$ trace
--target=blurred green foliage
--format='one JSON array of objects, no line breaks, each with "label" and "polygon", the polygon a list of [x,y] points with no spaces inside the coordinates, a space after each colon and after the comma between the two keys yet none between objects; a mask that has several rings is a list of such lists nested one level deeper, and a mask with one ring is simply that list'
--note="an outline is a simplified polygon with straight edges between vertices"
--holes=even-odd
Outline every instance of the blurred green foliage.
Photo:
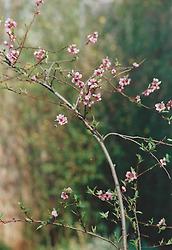
[{"label": "blurred green foliage", "polygon": [[0,242],[0,250],[10,250],[10,248],[4,244],[2,243],[4,242]]}]

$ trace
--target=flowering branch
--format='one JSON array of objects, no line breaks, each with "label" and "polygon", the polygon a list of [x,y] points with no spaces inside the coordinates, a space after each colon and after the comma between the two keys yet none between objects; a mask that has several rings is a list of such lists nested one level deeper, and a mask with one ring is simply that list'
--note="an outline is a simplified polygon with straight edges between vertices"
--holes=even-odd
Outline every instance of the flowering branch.
[{"label": "flowering branch", "polygon": [[[41,225],[41,227],[49,225],[60,227],[72,230],[86,234],[96,238],[98,238],[104,241],[109,243],[117,249],[118,249],[118,245],[109,239],[95,233],[90,231],[87,231],[83,229],[68,225],[56,222],[45,221],[32,219],[28,218],[22,219],[16,219],[14,218],[9,220],[4,220],[0,219],[0,223],[6,225],[6,224],[15,223],[25,223],[36,224]],[[39,229],[39,225],[38,227],[37,231]]]},{"label": "flowering branch", "polygon": [[[122,241],[122,250],[128,250],[126,219],[130,221],[137,237],[137,249],[142,250],[141,239],[141,235],[139,225],[139,221],[137,217],[137,199],[138,197],[137,182],[138,177],[151,170],[158,165],[164,169],[170,179],[171,178],[166,168],[168,157],[163,157],[162,159],[158,159],[154,152],[157,145],[172,146],[172,144],[165,141],[166,138],[159,140],[138,136],[134,136],[126,135],[115,132],[107,133],[104,137],[94,123],[94,118],[91,107],[102,100],[102,82],[104,81],[110,85],[113,90],[112,93],[118,93],[132,102],[147,109],[153,109],[170,123],[172,117],[166,117],[165,114],[169,114],[172,109],[172,100],[169,100],[166,104],[162,101],[155,104],[153,108],[149,107],[142,103],[141,97],[147,97],[155,91],[159,90],[161,82],[155,77],[145,90],[135,97],[128,96],[125,91],[126,87],[131,84],[131,80],[127,74],[131,71],[139,67],[144,62],[134,63],[128,67],[123,68],[119,67],[118,63],[113,64],[108,57],[103,58],[100,65],[93,71],[90,77],[84,82],[83,76],[80,72],[72,69],[70,73],[60,65],[67,63],[76,61],[80,51],[76,44],[71,44],[62,48],[58,52],[66,50],[71,59],[61,60],[52,62],[48,60],[48,51],[43,48],[37,48],[33,54],[35,62],[29,67],[21,66],[18,61],[24,49],[35,49],[35,48],[25,46],[28,34],[34,21],[36,16],[40,13],[40,7],[43,3],[43,0],[35,0],[35,10],[32,21],[28,27],[20,44],[16,41],[15,30],[17,23],[13,20],[8,18],[5,23],[5,29],[9,40],[4,42],[7,49],[0,52],[2,63],[12,70],[17,75],[10,77],[4,76],[0,83],[5,83],[5,89],[20,94],[28,94],[26,90],[16,90],[9,86],[6,82],[11,81],[16,79],[25,82],[33,83],[39,85],[44,88],[49,92],[58,100],[59,104],[71,112],[77,119],[83,123],[85,127],[91,134],[99,145],[107,161],[114,184],[114,196],[108,190],[105,194],[101,189],[96,196],[103,201],[110,201],[115,200],[113,207],[116,212],[115,216],[121,221]],[[139,161],[136,172],[133,168],[125,174],[126,179],[122,182],[123,186],[120,185],[116,169],[116,165],[112,160],[110,153],[107,148],[105,141],[109,136],[116,136],[136,144],[142,150],[150,154],[153,159],[156,160],[156,164],[139,174],[138,169]],[[61,223],[56,221],[57,212],[54,208],[52,212],[52,216],[51,220],[47,221],[34,220],[27,216],[25,220],[15,219],[5,221],[1,219],[0,223],[5,224],[16,222],[26,222],[40,224],[37,229],[49,224],[66,228],[88,234],[108,242],[117,248],[117,244],[108,239],[87,230],[83,221],[81,213],[77,210],[77,214],[80,222],[83,229],[78,228]],[[70,101],[54,87],[55,81],[70,86],[75,90],[77,94],[74,102]],[[58,114],[55,120],[55,126],[62,126],[68,123],[68,118],[63,114]],[[86,45],[95,44],[98,38],[98,32],[95,31],[87,36]],[[134,197],[132,198],[124,195],[129,184],[134,192]],[[70,196],[66,191],[62,193],[61,198],[65,200]],[[164,219],[157,224],[157,227],[164,226]],[[104,218],[108,218],[108,213],[103,214]],[[134,217],[129,216],[130,213],[134,214]],[[44,63],[49,66],[44,68]],[[60,77],[56,76],[59,71]],[[49,53],[57,53],[52,51]],[[127,204],[126,208],[123,204]]]}]

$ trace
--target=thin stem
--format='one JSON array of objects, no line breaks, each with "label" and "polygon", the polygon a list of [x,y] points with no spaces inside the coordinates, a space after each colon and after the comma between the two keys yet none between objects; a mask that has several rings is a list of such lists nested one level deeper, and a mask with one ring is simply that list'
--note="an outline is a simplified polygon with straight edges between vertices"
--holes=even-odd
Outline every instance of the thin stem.
[{"label": "thin stem", "polygon": [[[123,138],[123,139],[131,141],[136,144],[140,146],[140,147],[142,146],[139,142],[134,139],[131,139],[135,137],[124,135],[117,133],[113,132],[115,133],[110,133],[104,136],[103,139],[104,141],[108,136],[113,135]],[[171,176],[165,167],[163,166],[162,165],[160,161],[150,150],[146,149],[144,150],[149,153],[152,157],[153,158],[155,159],[160,166],[165,172],[167,175],[170,180],[171,178]],[[161,143],[161,141],[153,140],[151,141],[155,142],[159,144],[162,144],[168,146],[172,146],[171,144],[165,143]],[[144,138],[145,141],[148,141],[149,139],[143,137],[139,137],[137,138],[142,139]]]},{"label": "thin stem", "polygon": [[136,212],[134,208],[134,214],[136,226],[137,235],[138,239],[137,237],[138,250],[141,250],[142,249],[141,242],[141,236],[140,232],[139,225]]},{"label": "thin stem", "polygon": [[63,223],[49,222],[48,223],[45,221],[29,219],[28,221],[26,217],[23,221],[23,219],[16,219],[14,218],[10,220],[4,220],[0,219],[0,223],[5,224],[3,225],[11,223],[16,223],[21,222],[19,223],[24,223],[24,222],[32,224],[32,223],[39,224],[44,224],[45,222],[45,226],[49,224],[50,225],[52,225],[62,227],[68,229],[74,230],[75,231],[84,233],[93,237],[95,237],[107,242],[116,247],[116,249],[119,249],[117,245],[118,244],[116,244],[112,241],[109,239],[92,232],[84,230],[85,229],[77,228],[69,225],[61,224]]},{"label": "thin stem", "polygon": [[127,250],[128,249],[127,244],[127,232],[126,225],[125,212],[123,202],[121,191],[118,179],[115,168],[115,165],[114,165],[107,149],[103,141],[96,137],[97,140],[100,145],[109,164],[109,165],[112,175],[115,185],[117,193],[120,209],[121,218],[122,230],[123,248],[123,250]]},{"label": "thin stem", "polygon": [[[150,139],[150,138],[138,136],[131,136],[118,133],[111,132],[113,133],[109,133],[105,135],[103,139],[105,140],[106,138],[112,135],[117,136],[119,136],[125,139],[129,139],[128,138],[132,139],[136,140],[134,139],[138,140],[136,139],[147,141],[151,140]],[[159,144],[163,145],[170,146],[172,147],[172,144],[168,143],[167,143],[163,141],[165,139],[161,140],[156,140],[151,138],[152,141]]]},{"label": "thin stem", "polygon": [[106,238],[94,233],[89,231],[85,231],[84,229],[77,228],[72,226],[66,225],[59,223],[51,223],[54,225],[66,228],[80,232],[87,234],[93,237],[95,237],[107,242],[116,247],[116,249],[119,249],[117,245],[112,241]]},{"label": "thin stem", "polygon": [[[138,250],[141,250],[142,249],[141,242],[141,235],[139,225],[137,214],[137,199],[138,197],[137,193],[138,187],[137,183],[138,184],[136,180],[135,187],[135,198],[133,211],[135,219],[135,228],[137,235],[137,244]],[[137,171],[138,169],[138,164],[137,166]]]}]

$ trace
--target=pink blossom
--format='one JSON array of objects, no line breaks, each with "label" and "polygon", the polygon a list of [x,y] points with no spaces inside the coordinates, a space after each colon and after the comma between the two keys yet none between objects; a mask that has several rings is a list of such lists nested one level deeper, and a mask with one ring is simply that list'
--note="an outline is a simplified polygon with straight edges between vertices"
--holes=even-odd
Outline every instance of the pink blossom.
[{"label": "pink blossom", "polygon": [[11,32],[12,29],[13,31],[14,27],[15,29],[17,25],[16,21],[15,21],[12,19],[11,18],[7,18],[5,22],[5,29],[7,33]]},{"label": "pink blossom", "polygon": [[129,85],[131,81],[131,79],[126,76],[125,76],[121,78],[120,78],[119,82],[119,86],[117,88],[118,91],[121,92],[124,90],[125,86]]},{"label": "pink blossom", "polygon": [[159,227],[166,226],[166,222],[164,218],[163,218],[158,222],[157,226]]},{"label": "pink blossom", "polygon": [[74,84],[80,88],[83,88],[84,87],[84,83],[82,80],[81,82],[82,74],[76,71],[72,70],[72,72],[68,74],[68,77],[72,77],[72,83],[76,83]]},{"label": "pink blossom", "polygon": [[135,62],[132,64],[134,68],[138,68],[140,65],[136,62]]},{"label": "pink blossom", "polygon": [[122,185],[121,190],[124,194],[126,192],[126,188],[127,187],[123,186]]},{"label": "pink blossom", "polygon": [[76,83],[76,86],[80,87],[78,88],[83,88],[84,86],[84,82],[80,80],[79,79]]},{"label": "pink blossom", "polygon": [[96,44],[95,43],[97,42],[98,36],[98,32],[97,31],[93,32],[93,33],[88,35],[87,38],[88,39],[87,44],[90,43]]},{"label": "pink blossom", "polygon": [[150,87],[153,91],[161,89],[160,88],[159,84],[160,86],[161,82],[161,80],[160,82],[157,78],[153,78],[153,80],[150,86]]},{"label": "pink blossom", "polygon": [[63,114],[59,114],[56,118],[56,120],[54,121],[58,122],[59,125],[64,125],[68,123],[68,121],[67,116],[66,118]]},{"label": "pink blossom", "polygon": [[116,71],[115,67],[114,69],[113,67],[111,71],[112,75],[115,75],[117,71]]},{"label": "pink blossom", "polygon": [[84,94],[83,100],[83,104],[86,106],[92,107],[91,106],[94,102],[89,101],[91,100],[91,92],[89,92],[85,95]]},{"label": "pink blossom", "polygon": [[167,162],[165,157],[164,157],[158,161],[160,161],[160,166],[163,167],[167,165]]},{"label": "pink blossom", "polygon": [[145,90],[142,94],[145,96],[149,96],[152,92],[152,90],[148,88],[148,89]]},{"label": "pink blossom", "polygon": [[102,77],[104,72],[104,69],[103,68],[99,68],[94,71],[94,76]]},{"label": "pink blossom", "polygon": [[61,197],[63,200],[67,200],[69,197],[69,195],[65,192],[63,192],[61,193]]},{"label": "pink blossom", "polygon": [[108,201],[113,199],[113,194],[109,191],[107,191],[104,195],[105,200],[107,200]]},{"label": "pink blossom", "polygon": [[168,110],[172,109],[172,100],[169,100],[166,105],[166,107]]},{"label": "pink blossom", "polygon": [[120,77],[119,84],[122,88],[123,87],[129,85],[131,81],[131,79],[126,76],[125,76],[121,78]]},{"label": "pink blossom", "polygon": [[166,108],[166,107],[163,101],[160,103],[155,104],[155,109],[159,112],[161,112],[165,110]]},{"label": "pink blossom", "polygon": [[36,80],[37,82],[37,78],[36,75],[33,75],[31,78],[31,80],[35,82]]},{"label": "pink blossom", "polygon": [[120,86],[118,86],[117,89],[118,92],[122,92],[124,89],[124,87]]},{"label": "pink blossom", "polygon": [[38,7],[45,2],[42,0],[35,0],[35,2]]},{"label": "pink blossom", "polygon": [[51,213],[52,217],[56,218],[57,216],[58,218],[58,214],[55,208],[54,207]]},{"label": "pink blossom", "polygon": [[102,190],[98,190],[97,193],[96,193],[98,198],[104,201],[105,200],[103,195],[103,191]]},{"label": "pink blossom", "polygon": [[98,79],[94,77],[91,78],[87,81],[85,86],[87,87],[80,93],[80,102],[83,102],[84,105],[90,107],[96,102],[98,102],[102,100],[101,95],[101,93],[97,91],[101,88],[101,87],[99,83],[101,82],[101,79]]},{"label": "pink blossom", "polygon": [[95,90],[90,88],[88,92],[86,94],[82,93],[81,94],[81,99],[84,105],[90,107],[96,102],[98,102],[102,100],[101,95],[101,93],[95,93]]},{"label": "pink blossom", "polygon": [[136,172],[132,169],[131,171],[127,171],[125,177],[126,175],[126,179],[125,180],[129,182],[130,182],[137,179],[137,177]]},{"label": "pink blossom", "polygon": [[96,78],[92,78],[87,82],[87,86],[88,85],[90,89],[94,89],[98,88],[98,83],[99,83],[97,79]]},{"label": "pink blossom", "polygon": [[109,70],[111,66],[111,62],[107,56],[106,58],[102,59],[102,65],[101,63],[100,68],[103,68],[105,70]]},{"label": "pink blossom", "polygon": [[96,191],[98,192],[96,193],[98,198],[102,200],[102,201],[106,201],[104,200],[108,201],[113,199],[113,194],[109,191],[105,192],[105,194],[102,190],[98,190],[100,191]]},{"label": "pink blossom", "polygon": [[11,42],[15,42],[16,38],[16,36],[15,36],[13,31],[10,29],[7,31],[6,30],[7,35],[8,35]]},{"label": "pink blossom", "polygon": [[19,55],[19,51],[14,49],[13,50],[9,50],[9,51],[7,55],[8,60],[12,63],[10,64],[15,64],[17,60]]},{"label": "pink blossom", "polygon": [[78,72],[72,71],[71,76],[72,74],[72,82],[75,83],[76,82],[82,78],[82,74]]},{"label": "pink blossom", "polygon": [[[14,34],[14,29],[16,28],[17,24],[13,19],[7,18],[5,22],[5,30],[7,34],[8,35],[11,42],[14,42],[16,40],[16,36]],[[6,45],[7,47],[7,44]]]},{"label": "pink blossom", "polygon": [[135,100],[137,103],[141,103],[141,99],[139,95],[138,94],[135,98]]},{"label": "pink blossom", "polygon": [[67,50],[70,54],[75,55],[79,53],[79,49],[77,48],[76,44],[71,44],[73,45],[69,45],[69,48],[68,46]]},{"label": "pink blossom", "polygon": [[40,49],[34,52],[35,59],[39,62],[43,60],[46,56],[46,51],[44,49],[40,48]]},{"label": "pink blossom", "polygon": [[91,95],[95,98],[96,102],[98,102],[102,100],[101,95],[101,93],[99,93]]}]

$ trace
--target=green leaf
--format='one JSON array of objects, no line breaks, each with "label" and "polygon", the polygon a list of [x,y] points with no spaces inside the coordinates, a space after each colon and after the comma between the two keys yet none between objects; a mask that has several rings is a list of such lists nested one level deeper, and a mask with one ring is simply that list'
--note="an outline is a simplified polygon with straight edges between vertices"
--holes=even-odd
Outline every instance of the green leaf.
[{"label": "green leaf", "polygon": [[44,226],[46,225],[43,224],[39,225],[36,229],[36,231],[39,230]]},{"label": "green leaf", "polygon": [[102,212],[100,212],[101,218],[106,219],[108,218],[109,212],[108,210],[106,213]]}]

